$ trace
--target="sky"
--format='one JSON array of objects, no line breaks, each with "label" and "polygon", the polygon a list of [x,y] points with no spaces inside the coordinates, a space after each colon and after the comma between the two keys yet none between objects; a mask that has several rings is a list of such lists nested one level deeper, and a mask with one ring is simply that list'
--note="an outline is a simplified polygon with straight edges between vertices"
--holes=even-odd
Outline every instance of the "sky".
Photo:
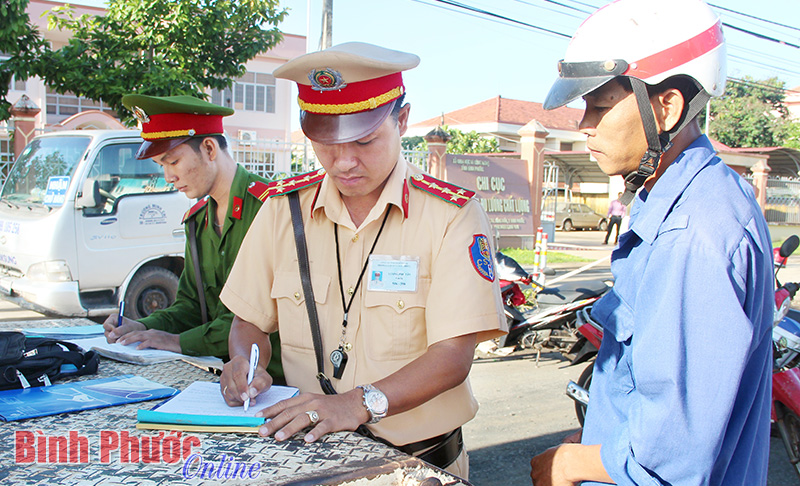
[{"label": "sky", "polygon": [[[333,0],[333,45],[356,40],[416,54],[421,58],[420,66],[403,74],[408,100],[412,106],[410,120],[412,124],[498,96],[528,101],[542,102],[557,74],[557,61],[562,58],[571,35],[591,11],[605,4],[609,0],[458,0],[337,0]],[[739,78],[748,75],[759,80],[776,76],[786,83],[786,89],[800,86],[800,0],[713,0],[709,1],[725,23],[780,40],[795,47],[757,38],[723,26],[728,44],[728,75]],[[308,36],[308,50],[318,50],[323,0],[281,0],[280,4],[290,11],[279,27],[284,32]],[[466,5],[561,34],[565,36],[545,32],[536,28],[455,7],[453,3]],[[104,6],[103,0],[73,0],[73,3]],[[293,128],[298,124],[296,111],[293,115]],[[582,101],[570,105],[581,109]]]}]

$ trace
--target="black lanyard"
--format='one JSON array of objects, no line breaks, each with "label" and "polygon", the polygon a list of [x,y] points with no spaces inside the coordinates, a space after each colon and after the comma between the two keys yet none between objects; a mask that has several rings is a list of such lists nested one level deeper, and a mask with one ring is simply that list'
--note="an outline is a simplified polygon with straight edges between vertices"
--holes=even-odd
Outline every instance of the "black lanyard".
[{"label": "black lanyard", "polygon": [[340,339],[339,346],[331,352],[330,359],[334,370],[333,377],[337,379],[341,379],[348,360],[346,345],[345,340],[348,321],[348,314],[369,263],[369,259],[374,250],[388,218],[391,208],[388,207],[378,232],[362,268],[356,284],[350,297],[350,301],[346,302],[343,285],[339,243],[338,232],[338,225],[334,222],[334,232],[336,247],[337,266],[340,292],[344,312],[342,326],[342,331]]},{"label": "black lanyard", "polygon": [[337,267],[340,290],[344,313],[342,326],[346,329],[348,318],[348,314],[356,293],[361,283],[369,262],[369,258],[373,253],[379,238],[383,230],[391,208],[387,208],[384,218],[367,257],[365,261],[353,291],[350,297],[350,301],[346,303],[343,286],[338,233],[338,224],[334,223],[334,231],[336,246]]}]

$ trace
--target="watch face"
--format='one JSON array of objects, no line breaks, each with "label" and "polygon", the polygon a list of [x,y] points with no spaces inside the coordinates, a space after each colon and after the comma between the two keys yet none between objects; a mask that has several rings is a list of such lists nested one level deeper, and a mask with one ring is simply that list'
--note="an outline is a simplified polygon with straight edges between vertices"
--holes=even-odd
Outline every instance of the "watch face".
[{"label": "watch face", "polygon": [[365,399],[368,408],[378,415],[385,414],[388,410],[388,401],[386,397],[383,393],[376,390],[371,390],[366,394]]}]

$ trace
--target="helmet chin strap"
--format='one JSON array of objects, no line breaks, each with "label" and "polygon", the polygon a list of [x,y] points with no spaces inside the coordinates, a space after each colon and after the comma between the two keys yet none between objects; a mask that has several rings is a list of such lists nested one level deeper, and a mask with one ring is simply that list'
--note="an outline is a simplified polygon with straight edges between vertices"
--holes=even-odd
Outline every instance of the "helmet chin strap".
[{"label": "helmet chin strap", "polygon": [[648,144],[648,148],[641,160],[637,171],[629,173],[625,178],[625,190],[619,200],[622,204],[627,205],[632,201],[636,193],[648,178],[654,174],[658,167],[662,154],[672,146],[672,140],[686,125],[692,121],[711,97],[705,90],[701,89],[695,97],[690,100],[678,125],[672,131],[659,134],[647,91],[647,85],[638,78],[630,77],[631,86],[635,95]]}]

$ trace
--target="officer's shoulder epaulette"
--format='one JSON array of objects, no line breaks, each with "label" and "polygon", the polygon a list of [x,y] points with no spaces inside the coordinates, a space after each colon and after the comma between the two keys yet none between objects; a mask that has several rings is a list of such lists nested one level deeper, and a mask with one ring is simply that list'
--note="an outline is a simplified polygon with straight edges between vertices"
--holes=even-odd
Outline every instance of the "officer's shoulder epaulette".
[{"label": "officer's shoulder epaulette", "polygon": [[295,176],[268,183],[266,191],[263,197],[270,198],[291,193],[317,184],[323,180],[326,171],[323,168],[318,170]]},{"label": "officer's shoulder epaulette", "polygon": [[199,211],[207,204],[208,200],[208,196],[206,196],[201,199],[186,212],[182,220],[182,223],[185,223],[189,218],[193,216]]},{"label": "officer's shoulder epaulette", "polygon": [[260,181],[251,181],[246,192],[263,202],[267,196],[268,187],[268,183]]},{"label": "officer's shoulder epaulette", "polygon": [[409,177],[409,181],[411,185],[421,190],[459,207],[463,207],[475,194],[474,192],[438,179],[423,173],[418,173]]}]

